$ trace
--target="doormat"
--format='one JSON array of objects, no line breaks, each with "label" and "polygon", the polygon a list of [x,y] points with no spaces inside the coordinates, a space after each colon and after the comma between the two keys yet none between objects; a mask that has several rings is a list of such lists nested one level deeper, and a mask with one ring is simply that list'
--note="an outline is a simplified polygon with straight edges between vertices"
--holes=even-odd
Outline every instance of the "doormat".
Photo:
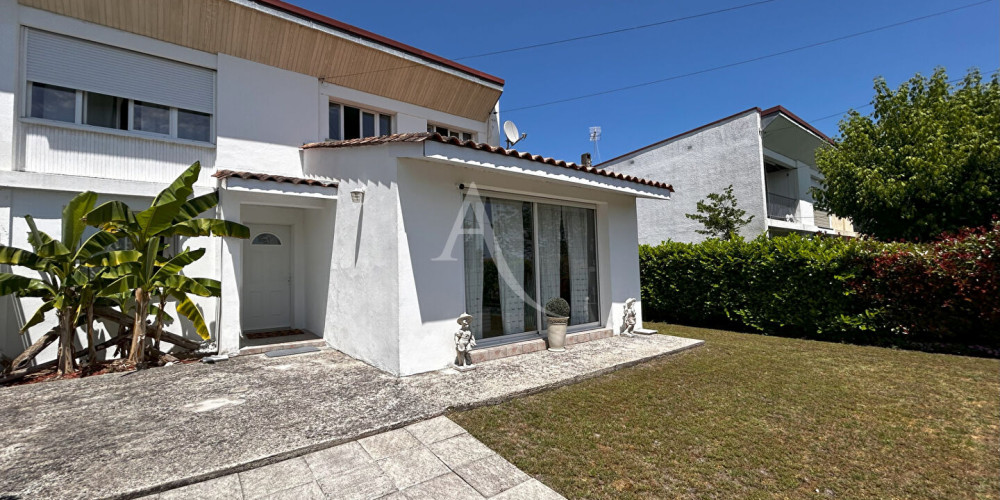
[{"label": "doormat", "polygon": [[297,329],[287,329],[285,330],[281,330],[258,332],[246,333],[244,334],[247,339],[257,339],[290,336],[304,334],[304,331]]},{"label": "doormat", "polygon": [[301,347],[271,351],[264,353],[265,357],[278,357],[292,355],[315,352],[319,352],[321,350],[319,348],[310,346]]}]

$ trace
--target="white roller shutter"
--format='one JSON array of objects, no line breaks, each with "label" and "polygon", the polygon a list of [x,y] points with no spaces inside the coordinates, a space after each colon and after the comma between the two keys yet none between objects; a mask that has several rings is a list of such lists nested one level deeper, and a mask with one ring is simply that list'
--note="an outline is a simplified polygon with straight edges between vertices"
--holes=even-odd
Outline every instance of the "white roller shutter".
[{"label": "white roller shutter", "polygon": [[56,85],[214,114],[215,71],[208,69],[105,45],[37,30],[29,29],[27,33],[27,50],[26,73],[29,81]]}]

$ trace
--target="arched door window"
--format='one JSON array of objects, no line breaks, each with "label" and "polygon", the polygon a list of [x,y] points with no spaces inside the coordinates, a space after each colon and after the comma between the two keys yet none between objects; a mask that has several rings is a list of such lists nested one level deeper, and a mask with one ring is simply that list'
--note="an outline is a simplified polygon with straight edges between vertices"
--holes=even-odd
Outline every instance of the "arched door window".
[{"label": "arched door window", "polygon": [[281,242],[279,238],[273,234],[269,233],[261,233],[255,237],[252,241],[251,245],[281,245]]}]

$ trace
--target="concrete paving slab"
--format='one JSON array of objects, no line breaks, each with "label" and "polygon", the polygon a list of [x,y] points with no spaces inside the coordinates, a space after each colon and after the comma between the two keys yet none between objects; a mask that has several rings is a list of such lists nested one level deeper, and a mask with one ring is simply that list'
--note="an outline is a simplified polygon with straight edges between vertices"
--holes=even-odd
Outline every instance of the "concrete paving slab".
[{"label": "concrete paving slab", "polygon": [[462,434],[430,445],[431,450],[447,465],[453,469],[473,461],[493,454],[493,451],[471,435],[463,432]]},{"label": "concrete paving slab", "polygon": [[316,482],[311,482],[303,485],[280,491],[266,497],[265,500],[326,500],[327,497]]},{"label": "concrete paving slab", "polygon": [[[574,382],[700,345],[702,341],[659,335],[630,338],[616,337],[570,346],[564,354],[544,351],[482,363],[471,372],[444,371],[402,378],[392,376],[334,350],[289,357],[242,356],[217,365],[193,364],[0,389],[0,453],[5,467],[0,477],[0,495],[34,499],[133,498],[258,468],[458,410],[491,404]],[[200,403],[227,400],[225,405]],[[321,480],[324,493],[331,494]]]},{"label": "concrete paving slab", "polygon": [[313,481],[313,476],[309,467],[305,460],[301,457],[277,463],[240,473],[239,478],[243,488],[243,495],[246,500],[254,500]]},{"label": "concrete paving slab", "polygon": [[564,497],[542,483],[535,479],[531,479],[514,487],[491,498],[491,500],[523,500],[527,499],[536,500],[564,500]]},{"label": "concrete paving slab", "polygon": [[340,475],[317,477],[317,481],[328,498],[340,500],[370,500],[383,497],[398,491],[394,484],[374,462]]},{"label": "concrete paving slab", "polygon": [[404,497],[408,500],[481,500],[486,497],[481,495],[460,477],[453,473],[448,473],[403,490]]},{"label": "concrete paving slab", "polygon": [[446,417],[440,416],[425,421],[412,424],[405,428],[421,442],[426,445],[431,444],[466,432],[462,427]]},{"label": "concrete paving slab", "polygon": [[358,442],[351,442],[342,445],[312,453],[303,457],[309,466],[314,476],[334,476],[362,466],[376,463]]},{"label": "concrete paving slab", "polygon": [[419,447],[421,444],[415,437],[404,429],[397,429],[391,431],[361,439],[359,443],[372,458],[377,460],[394,455],[413,448]]},{"label": "concrete paving slab", "polygon": [[222,500],[243,499],[242,489],[238,476],[234,474],[172,490],[159,494],[159,500],[185,500],[195,498],[206,500]]},{"label": "concrete paving slab", "polygon": [[475,461],[455,469],[456,473],[485,497],[491,497],[514,487],[530,479],[530,477],[515,466],[498,455],[494,455]]},{"label": "concrete paving slab", "polygon": [[393,482],[397,489],[402,490],[411,486],[449,472],[448,467],[437,458],[431,450],[422,447],[404,451],[378,461],[378,465],[382,470]]}]

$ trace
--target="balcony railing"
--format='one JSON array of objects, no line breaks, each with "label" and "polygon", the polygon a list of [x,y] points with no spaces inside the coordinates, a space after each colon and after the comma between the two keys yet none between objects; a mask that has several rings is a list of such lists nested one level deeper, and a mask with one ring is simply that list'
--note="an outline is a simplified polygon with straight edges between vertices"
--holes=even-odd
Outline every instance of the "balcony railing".
[{"label": "balcony railing", "polygon": [[767,217],[771,219],[781,220],[790,222],[796,220],[795,215],[799,200],[768,192],[767,195]]}]

